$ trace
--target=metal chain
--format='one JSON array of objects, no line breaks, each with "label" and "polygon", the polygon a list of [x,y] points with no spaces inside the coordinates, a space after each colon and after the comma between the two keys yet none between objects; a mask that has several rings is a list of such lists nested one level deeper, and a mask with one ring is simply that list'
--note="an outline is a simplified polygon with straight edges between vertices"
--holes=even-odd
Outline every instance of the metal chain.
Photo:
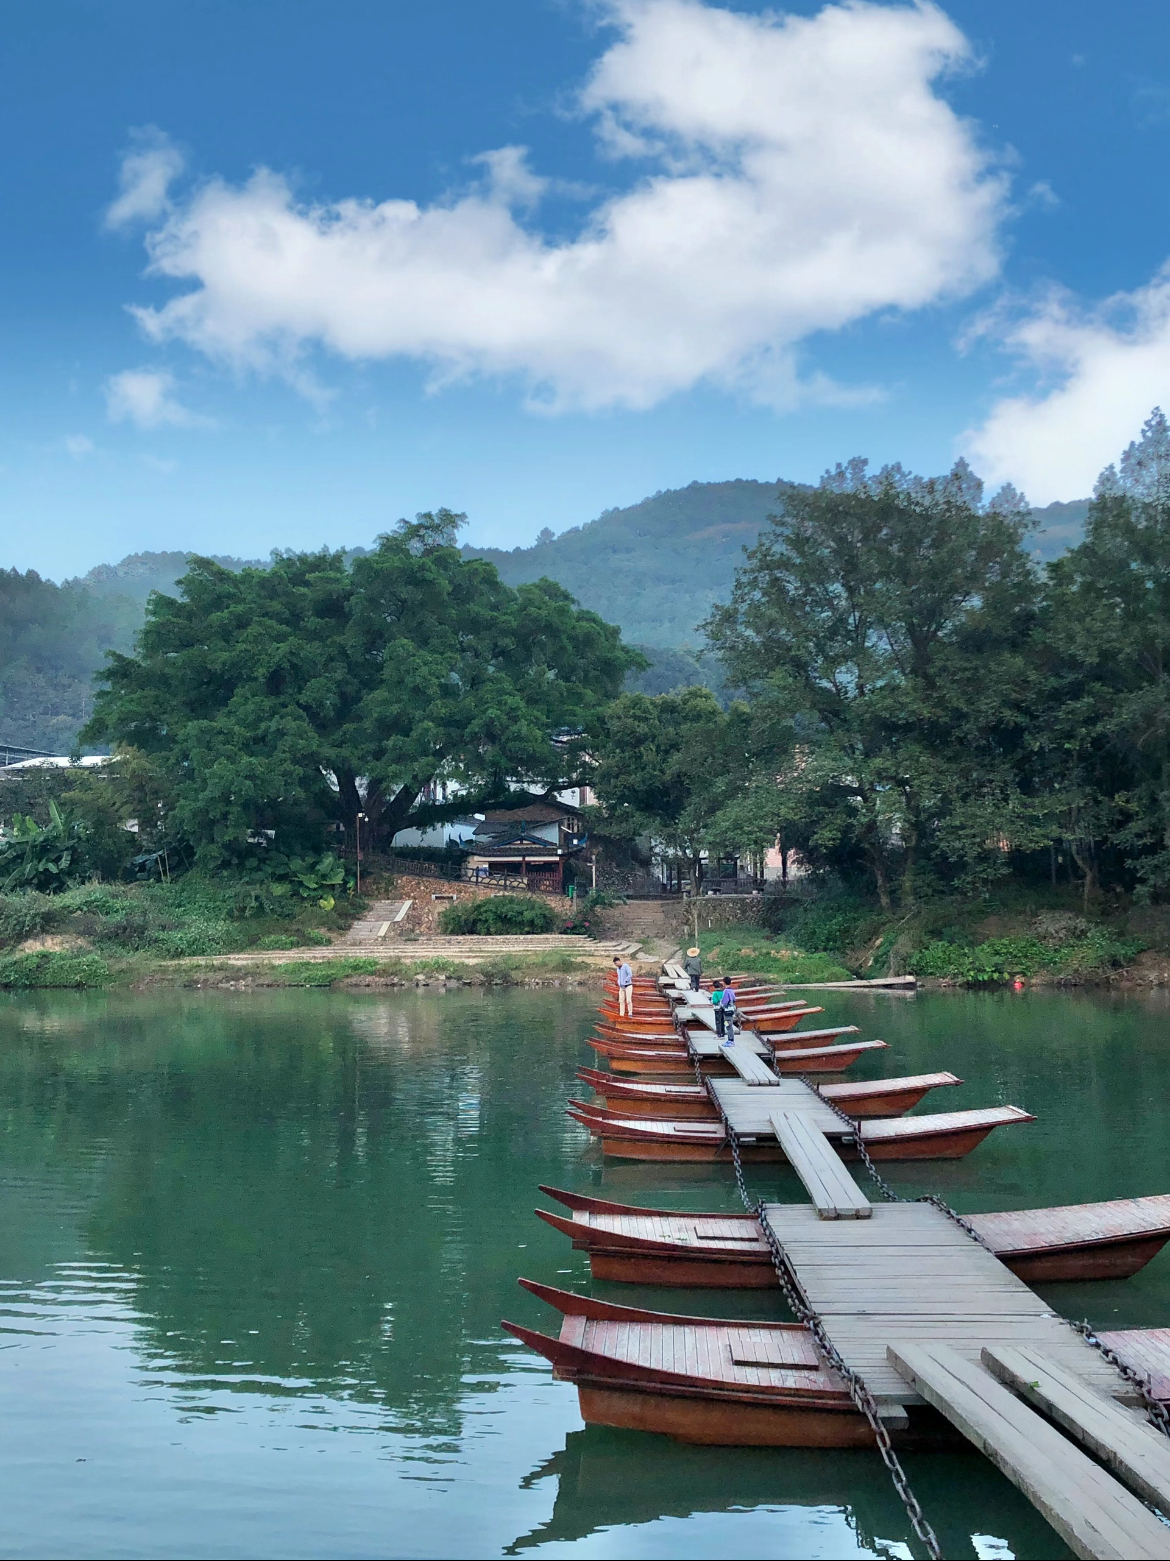
[{"label": "metal chain", "polygon": [[1105,1344],[1097,1335],[1091,1324],[1087,1320],[1078,1322],[1068,1319],[1062,1319],[1090,1345],[1098,1350],[1109,1363],[1140,1392],[1148,1420],[1160,1431],[1170,1438],[1170,1413],[1165,1403],[1153,1396],[1151,1379],[1136,1370],[1125,1362],[1112,1347]]},{"label": "metal chain", "polygon": [[717,1095],[708,1088],[708,1093],[719,1111],[726,1140],[729,1144],[737,1187],[745,1208],[754,1215],[768,1245],[780,1286],[795,1317],[809,1329],[822,1355],[845,1381],[853,1404],[869,1423],[880,1454],[914,1531],[924,1546],[931,1561],[941,1561],[942,1552],[935,1534],[908,1482],[907,1476],[893,1448],[888,1430],[882,1421],[875,1401],[863,1378],[847,1364],[829,1335],[821,1318],[810,1305],[786,1259],[782,1246],[768,1222],[765,1201],[753,1202],[746,1183],[738,1134],[732,1128]]},{"label": "metal chain", "polygon": [[[1088,1344],[1097,1349],[1116,1370],[1140,1392],[1149,1422],[1170,1438],[1170,1411],[1165,1403],[1154,1396],[1150,1379],[1127,1364],[1117,1352],[1100,1340],[1090,1323],[1061,1318],[1065,1323],[1083,1337]],[[806,1075],[799,1075],[828,1107],[852,1127],[852,1137],[864,1165],[885,1197],[892,1201],[910,1201],[897,1194],[877,1171],[862,1142],[860,1125],[850,1118],[832,1101],[825,1097],[813,1079]],[[912,1201],[930,1204],[948,1217],[972,1239],[996,1256],[994,1249],[974,1226],[937,1195],[927,1193]]]},{"label": "metal chain", "polygon": [[979,1231],[960,1215],[940,1197],[934,1194],[921,1195],[916,1199],[908,1199],[894,1189],[878,1171],[864,1144],[860,1123],[846,1114],[835,1102],[825,1096],[813,1078],[807,1075],[798,1075],[818,1096],[825,1105],[850,1127],[852,1141],[856,1147],[861,1161],[885,1198],[893,1202],[920,1202],[932,1205],[954,1222],[972,1239],[989,1251],[994,1251]]},{"label": "metal chain", "polygon": [[765,1205],[762,1199],[756,1209],[758,1223],[768,1245],[781,1287],[795,1316],[810,1330],[822,1354],[846,1382],[851,1400],[870,1425],[880,1454],[913,1528],[932,1561],[941,1561],[942,1553],[937,1537],[909,1483],[904,1469],[893,1447],[888,1430],[882,1421],[876,1403],[864,1379],[847,1364],[827,1332],[820,1316],[812,1309],[787,1264],[782,1246],[767,1220]]}]

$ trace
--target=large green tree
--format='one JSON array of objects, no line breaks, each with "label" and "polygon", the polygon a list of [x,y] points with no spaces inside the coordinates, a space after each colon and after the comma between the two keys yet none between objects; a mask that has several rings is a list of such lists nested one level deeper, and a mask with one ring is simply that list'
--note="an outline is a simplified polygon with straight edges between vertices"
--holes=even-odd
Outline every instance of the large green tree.
[{"label": "large green tree", "polygon": [[735,684],[748,690],[753,705],[756,819],[763,815],[768,775],[783,778],[775,814],[804,820],[809,853],[827,862],[863,861],[884,905],[913,902],[925,876],[980,883],[1007,867],[1007,846],[1032,846],[1044,837],[1041,805],[1023,782],[1028,751],[1027,728],[1037,677],[1028,655],[1038,584],[1022,545],[1028,524],[1025,502],[1009,488],[985,504],[980,482],[961,461],[945,478],[920,479],[892,466],[871,477],[864,461],[855,460],[828,473],[817,488],[783,487],[780,510],[738,574],[731,599],[705,625]]},{"label": "large green tree", "polygon": [[738,705],[725,712],[709,688],[694,686],[669,695],[626,694],[613,702],[598,725],[593,746],[594,766],[588,778],[602,806],[606,827],[620,838],[648,834],[666,855],[688,862],[695,882],[701,875],[701,859],[711,821],[741,786],[746,756],[746,709]]},{"label": "large green tree", "polygon": [[1120,854],[1139,889],[1150,894],[1170,892],[1170,428],[1161,410],[1155,409],[1137,441],[1098,480],[1083,542],[1051,566],[1043,633],[1054,679],[1044,730],[1053,794],[1062,807],[1064,838],[1083,873],[1086,895],[1096,886],[1103,861]]},{"label": "large green tree", "polygon": [[329,819],[351,824],[358,810],[368,814],[372,836],[387,841],[400,829],[442,817],[444,803],[421,799],[435,781],[458,782],[460,798],[444,805],[448,814],[504,792],[508,777],[550,786],[569,779],[580,747],[562,734],[590,724],[640,658],[621,644],[619,630],[577,607],[565,590],[547,579],[513,589],[502,584],[492,564],[462,557],[455,540],[464,517],[441,510],[401,525],[348,568],[341,552],[278,554],[269,567],[229,571],[207,559],[194,559],[175,596],[153,595],[135,655],[112,657],[87,736],[126,743],[164,760],[175,782],[174,821],[207,861],[240,858],[258,829],[271,829],[290,844],[311,839]]}]

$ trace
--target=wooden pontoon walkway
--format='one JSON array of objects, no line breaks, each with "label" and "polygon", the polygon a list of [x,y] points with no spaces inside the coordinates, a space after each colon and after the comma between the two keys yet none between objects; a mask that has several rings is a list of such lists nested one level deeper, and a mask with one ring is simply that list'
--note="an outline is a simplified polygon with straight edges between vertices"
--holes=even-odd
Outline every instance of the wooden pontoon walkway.
[{"label": "wooden pontoon walkway", "polygon": [[[1005,1265],[939,1209],[924,1203],[873,1204],[868,1220],[824,1218],[814,1206],[767,1204],[763,1216],[782,1249],[787,1268],[807,1306],[818,1314],[843,1361],[864,1380],[888,1426],[906,1426],[909,1409],[926,1402],[944,1414],[1034,1502],[1079,1557],[1170,1557],[1170,1528],[1159,1522],[1127,1488],[1078,1449],[1078,1441],[1148,1500],[1170,1506],[1170,1440],[1146,1426],[1135,1388]],[[1056,1431],[1030,1407],[1029,1400],[1061,1425]]]}]

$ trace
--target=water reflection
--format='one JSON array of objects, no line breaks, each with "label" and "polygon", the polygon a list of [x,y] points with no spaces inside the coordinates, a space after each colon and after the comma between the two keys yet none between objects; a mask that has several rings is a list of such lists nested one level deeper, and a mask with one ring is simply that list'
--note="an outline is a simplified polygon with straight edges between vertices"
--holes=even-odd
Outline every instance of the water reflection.
[{"label": "water reflection", "polygon": [[[518,1273],[579,1289],[589,1284],[584,1258],[530,1214],[542,1181],[680,1209],[737,1208],[731,1172],[707,1166],[604,1165],[563,1109],[593,1012],[590,994],[545,991],[492,994],[44,994],[0,1001],[0,1372],[22,1408],[0,1428],[0,1455],[19,1471],[0,1554],[440,1554],[907,1555],[907,1522],[877,1460],[863,1454],[685,1448],[660,1438],[578,1427],[574,1394],[498,1329],[501,1315],[549,1327],[550,1314],[514,1284]],[[976,993],[903,1001],[830,997],[824,1023],[858,1022],[893,1046],[869,1074],[952,1068],[969,1082],[947,1095],[946,1109],[1007,1099],[1039,1112],[1037,1125],[995,1135],[966,1162],[890,1168],[907,1193],[936,1186],[960,1208],[1007,1207],[1169,1190],[1170,1064],[1165,1003]],[[962,1451],[912,1458],[911,1476],[951,1556],[1053,1556],[1062,1552],[1034,1511],[975,1454]],[[1170,1325],[1170,1254],[1126,1284],[1052,1288],[1055,1307],[1114,1325]],[[606,1289],[613,1298],[713,1316],[783,1315],[778,1294]],[[785,1167],[754,1168],[755,1190],[772,1197],[801,1196]]]}]

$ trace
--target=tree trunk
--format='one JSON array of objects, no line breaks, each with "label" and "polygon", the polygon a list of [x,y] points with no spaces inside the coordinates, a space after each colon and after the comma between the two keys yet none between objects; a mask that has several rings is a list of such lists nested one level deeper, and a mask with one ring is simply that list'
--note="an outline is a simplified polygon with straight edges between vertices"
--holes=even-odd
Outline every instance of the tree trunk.
[{"label": "tree trunk", "polygon": [[356,776],[350,771],[335,770],[335,775],[338,785],[339,798],[338,803],[340,820],[348,832],[354,825],[357,814],[363,810],[363,801],[357,786]]},{"label": "tree trunk", "polygon": [[880,905],[882,909],[888,912],[892,910],[892,902],[884,859],[878,851],[872,849],[869,853]]},{"label": "tree trunk", "polygon": [[1097,869],[1093,840],[1082,844],[1074,837],[1069,840],[1070,853],[1083,875],[1083,911],[1087,915],[1089,908],[1090,898],[1098,892]]},{"label": "tree trunk", "polygon": [[388,798],[379,790],[377,800],[377,829],[379,834],[384,835],[387,845],[399,831],[409,826],[409,820],[417,798],[430,777],[421,780],[412,779],[400,787]]}]

